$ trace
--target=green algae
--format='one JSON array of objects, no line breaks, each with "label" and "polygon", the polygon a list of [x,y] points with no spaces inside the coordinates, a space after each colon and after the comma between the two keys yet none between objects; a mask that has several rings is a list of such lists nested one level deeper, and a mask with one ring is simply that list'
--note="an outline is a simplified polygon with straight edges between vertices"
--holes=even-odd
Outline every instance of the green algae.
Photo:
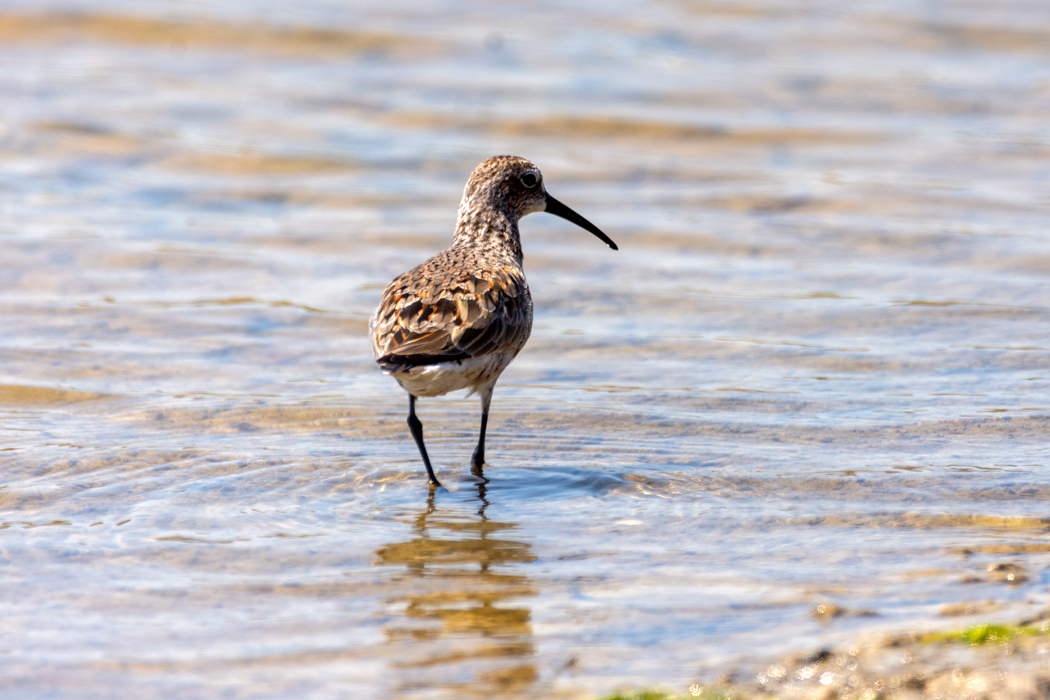
[{"label": "green algae", "polygon": [[702,700],[734,700],[738,695],[692,685],[688,692],[681,694],[670,693],[651,689],[639,689],[627,691],[620,691],[608,696],[602,696],[599,700],[691,700],[695,698]]},{"label": "green algae", "polygon": [[960,630],[926,635],[920,640],[924,643],[931,643],[945,641],[968,644],[973,646],[1008,643],[1022,636],[1032,636],[1046,633],[1035,628],[1021,625],[1003,625],[988,624],[975,626]]}]

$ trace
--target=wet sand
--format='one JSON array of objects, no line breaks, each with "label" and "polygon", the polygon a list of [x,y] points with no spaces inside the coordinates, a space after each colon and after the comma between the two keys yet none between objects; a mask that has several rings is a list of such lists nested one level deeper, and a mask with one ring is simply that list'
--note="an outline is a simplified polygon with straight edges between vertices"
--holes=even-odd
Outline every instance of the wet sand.
[{"label": "wet sand", "polygon": [[[1044,697],[1050,684],[1050,641],[1048,637],[1047,613],[1045,609],[1033,617],[1008,625],[976,625],[944,632],[867,635],[839,648],[828,647],[790,654],[749,670],[722,670],[718,676],[691,683],[688,689],[635,688],[622,690],[603,697],[620,700],[674,700],[698,697],[704,700],[729,700],[733,698],[784,698],[788,700],[819,698],[914,700],[931,697],[944,699],[983,698],[990,700],[1025,700]],[[960,616],[991,611],[996,606],[990,601],[975,601],[943,610],[945,616]],[[856,612],[822,604],[813,610],[814,616],[828,621]]]}]

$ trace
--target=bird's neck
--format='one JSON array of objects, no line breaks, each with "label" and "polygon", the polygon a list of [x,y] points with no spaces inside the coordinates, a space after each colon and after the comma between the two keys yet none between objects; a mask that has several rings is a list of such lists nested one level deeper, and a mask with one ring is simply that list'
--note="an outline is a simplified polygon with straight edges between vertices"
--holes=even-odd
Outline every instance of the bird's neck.
[{"label": "bird's neck", "polygon": [[453,246],[468,246],[475,249],[479,249],[512,259],[520,267],[524,256],[521,247],[517,216],[513,213],[496,206],[477,206],[465,200],[460,206]]}]

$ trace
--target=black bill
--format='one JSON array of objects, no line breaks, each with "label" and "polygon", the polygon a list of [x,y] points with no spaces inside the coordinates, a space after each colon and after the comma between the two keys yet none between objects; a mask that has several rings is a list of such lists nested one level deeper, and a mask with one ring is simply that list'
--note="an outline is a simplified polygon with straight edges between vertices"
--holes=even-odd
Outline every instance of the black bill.
[{"label": "black bill", "polygon": [[545,211],[565,219],[590,232],[608,245],[612,250],[618,250],[617,245],[605,234],[593,224],[570,208],[555,199],[550,195],[546,193],[546,206]]}]

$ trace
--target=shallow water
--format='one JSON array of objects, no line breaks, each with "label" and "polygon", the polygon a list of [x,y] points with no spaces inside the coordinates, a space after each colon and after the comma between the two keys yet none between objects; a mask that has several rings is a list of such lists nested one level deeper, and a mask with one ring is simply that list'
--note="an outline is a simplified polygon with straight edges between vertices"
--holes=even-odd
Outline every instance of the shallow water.
[{"label": "shallow water", "polygon": [[[242,3],[0,3],[0,305],[5,331],[0,338],[0,689],[14,697],[261,698],[434,698],[587,695],[620,686],[664,684],[672,690],[791,651],[841,643],[867,632],[970,624],[941,614],[959,601],[990,600],[993,620],[1044,606],[1050,575],[1050,234],[1050,20],[1042,1],[903,3],[656,3],[541,5],[307,2],[277,9]],[[405,424],[405,395],[371,361],[366,322],[386,282],[448,244],[463,183],[476,162],[496,153],[519,153],[540,165],[551,192],[603,228],[622,248],[615,253],[561,219],[536,215],[523,221],[526,267],[537,309],[533,338],[496,387],[484,480],[469,474],[479,410],[474,399],[426,399],[419,409],[444,489],[431,496]],[[848,611],[832,620],[813,613],[821,603]],[[996,564],[1022,566],[1011,582]]]}]

